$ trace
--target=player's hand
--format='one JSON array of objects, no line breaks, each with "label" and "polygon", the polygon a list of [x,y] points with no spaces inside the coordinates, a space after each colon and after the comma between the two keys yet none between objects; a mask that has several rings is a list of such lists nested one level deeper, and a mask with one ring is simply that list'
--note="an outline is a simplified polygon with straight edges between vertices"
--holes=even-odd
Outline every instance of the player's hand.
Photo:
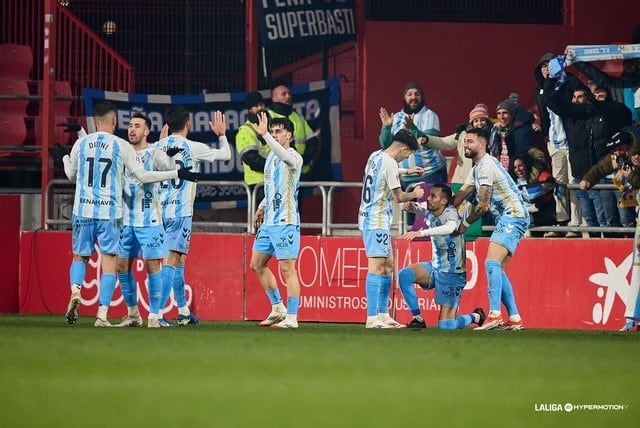
[{"label": "player's hand", "polygon": [[407,170],[407,175],[418,176],[423,176],[425,173],[424,169],[421,167],[412,167]]},{"label": "player's hand", "polygon": [[415,126],[413,120],[413,115],[407,115],[409,114],[405,115],[403,123],[406,129],[411,129]]},{"label": "player's hand", "polygon": [[422,237],[421,233],[418,231],[410,231],[408,232],[402,236],[402,238],[410,241],[414,240],[416,238]]},{"label": "player's hand", "polygon": [[172,157],[179,153],[180,153],[184,152],[184,148],[174,147],[169,147],[166,152],[167,156]]},{"label": "player's hand", "polygon": [[403,210],[410,212],[415,212],[415,211],[417,208],[417,203],[412,201],[408,201],[410,202],[405,202],[403,205]]},{"label": "player's hand", "polygon": [[260,135],[266,135],[269,131],[268,126],[269,122],[267,114],[265,111],[258,113],[258,124],[256,128],[257,133]]},{"label": "player's hand", "polygon": [[165,124],[161,130],[159,137],[159,139],[163,139],[168,137],[169,135],[169,128],[168,124]]},{"label": "player's hand", "polygon": [[254,215],[254,220],[253,218],[254,226],[257,230],[264,222],[264,218],[265,214],[263,209],[258,209]]},{"label": "player's hand", "polygon": [[456,236],[457,235],[461,235],[465,233],[468,229],[468,227],[466,226],[461,222],[458,228],[452,235]]},{"label": "player's hand", "polygon": [[391,127],[393,122],[393,116],[389,114],[387,110],[383,107],[381,107],[379,111],[379,115],[381,120],[382,126],[389,127]]},{"label": "player's hand", "polygon": [[580,190],[588,190],[591,186],[590,182],[583,180],[579,183]]},{"label": "player's hand", "polygon": [[417,186],[414,190],[413,192],[415,196],[413,197],[420,200],[424,195],[424,191],[423,187],[419,186]]},{"label": "player's hand", "polygon": [[212,131],[219,137],[225,135],[226,131],[226,123],[224,114],[220,110],[214,112],[214,122],[209,122]]},{"label": "player's hand", "polygon": [[178,170],[178,177],[187,181],[197,182],[200,177],[200,173],[194,173],[190,171],[192,167],[188,166],[190,167],[180,168]]}]

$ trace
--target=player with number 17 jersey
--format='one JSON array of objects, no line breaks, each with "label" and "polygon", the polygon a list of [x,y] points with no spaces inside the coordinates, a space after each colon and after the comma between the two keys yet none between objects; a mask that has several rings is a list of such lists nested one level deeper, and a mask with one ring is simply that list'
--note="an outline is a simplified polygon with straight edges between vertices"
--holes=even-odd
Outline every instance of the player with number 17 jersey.
[{"label": "player with number 17 jersey", "polygon": [[80,139],[74,144],[68,160],[65,164],[65,172],[70,180],[75,180],[76,186],[73,214],[78,217],[105,220],[114,220],[121,219],[123,215],[123,191],[125,166],[133,176],[146,183],[177,177],[177,171],[145,171],[143,166],[136,161],[136,154],[128,142],[114,135],[104,132],[94,132]]}]

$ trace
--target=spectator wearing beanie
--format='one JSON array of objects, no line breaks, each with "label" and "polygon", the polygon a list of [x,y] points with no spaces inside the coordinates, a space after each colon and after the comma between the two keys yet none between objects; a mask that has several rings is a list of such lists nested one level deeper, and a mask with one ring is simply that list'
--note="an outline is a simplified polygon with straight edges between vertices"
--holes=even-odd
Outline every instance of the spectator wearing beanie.
[{"label": "spectator wearing beanie", "polygon": [[490,121],[489,113],[486,104],[480,103],[476,104],[469,114],[469,123],[472,127],[479,128],[486,128]]},{"label": "spectator wearing beanie", "polygon": [[514,157],[525,155],[530,148],[534,147],[535,139],[535,135],[532,126],[535,118],[529,111],[516,106],[511,100],[507,99],[498,104],[496,109],[497,121],[493,126],[491,130],[489,145],[489,154],[498,159],[506,170],[510,172]]},{"label": "spectator wearing beanie", "polygon": [[[379,140],[382,148],[386,149],[392,142],[392,136],[402,129],[409,129],[417,138],[440,135],[440,125],[438,115],[426,105],[423,88],[418,83],[412,82],[405,85],[403,92],[403,106],[402,110],[392,115],[383,107],[380,108],[380,115],[382,126]],[[413,154],[406,160],[402,162],[401,168],[421,167],[424,171],[424,176],[418,177],[405,175],[401,177],[403,188],[412,183],[424,182],[429,183],[442,183],[447,182],[446,160],[442,152],[422,145],[419,150]]]}]

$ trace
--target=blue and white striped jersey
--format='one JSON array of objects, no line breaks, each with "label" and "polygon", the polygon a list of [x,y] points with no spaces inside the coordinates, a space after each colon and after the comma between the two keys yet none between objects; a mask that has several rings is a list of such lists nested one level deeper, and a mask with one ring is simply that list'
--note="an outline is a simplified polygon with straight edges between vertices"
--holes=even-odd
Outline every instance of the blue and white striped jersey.
[{"label": "blue and white striped jersey", "polygon": [[[439,150],[428,148],[420,145],[420,149],[402,162],[402,168],[423,167],[426,176],[446,167],[446,159],[443,153]],[[423,132],[432,129],[437,130],[439,135],[440,128],[439,119],[436,113],[424,106],[421,110],[414,114],[412,118],[414,125]],[[392,135],[395,135],[399,130],[404,129],[404,120],[407,115],[403,110],[394,114],[392,126]],[[412,177],[405,177],[410,180],[418,180]]]},{"label": "blue and white striped jersey", "polygon": [[177,177],[177,171],[145,171],[142,165],[137,163],[135,152],[128,142],[114,135],[104,132],[95,132],[77,140],[73,147],[69,156],[63,158],[65,172],[68,178],[76,183],[73,214],[81,217],[105,220],[123,218],[123,196],[124,174],[125,167],[142,182],[149,183]]},{"label": "blue and white striped jersey", "polygon": [[557,114],[547,107],[550,122],[548,134],[549,142],[551,146],[556,149],[561,149],[568,150],[569,148],[566,132],[565,132],[562,120]]},{"label": "blue and white striped jersey", "polygon": [[393,197],[392,190],[400,187],[398,164],[395,160],[383,150],[378,150],[370,155],[365,167],[364,173],[362,194],[358,217],[359,230],[390,230],[391,228],[393,213]]},{"label": "blue and white striped jersey", "polygon": [[487,154],[473,167],[465,183],[466,184],[472,186],[478,191],[482,185],[492,186],[491,199],[492,206],[497,212],[499,216],[504,215],[515,218],[528,218],[529,215],[524,203],[522,196],[514,181],[497,159]]},{"label": "blue and white striped jersey", "polygon": [[[125,169],[124,200],[124,206],[123,223],[127,226],[142,227],[162,225],[162,213],[159,198],[159,183],[152,183],[142,184],[129,170]],[[157,161],[159,156],[167,156],[153,146],[150,146],[145,149],[136,152],[136,161],[148,171],[162,169],[165,164]]]},{"label": "blue and white striped jersey", "polygon": [[[303,161],[302,156],[297,152],[295,148],[291,147],[286,150],[287,157],[292,163],[291,167],[277,155],[280,151],[275,152],[272,150],[267,157],[265,165],[264,176],[264,190],[265,194],[264,199],[265,204],[264,209],[265,213],[264,224],[268,226],[293,225],[300,225],[300,218],[298,210],[298,194]],[[267,134],[264,138],[269,142],[268,138],[272,136]]]},{"label": "blue and white striped jersey", "polygon": [[[432,235],[430,239],[432,244],[432,264],[434,268],[447,273],[461,273],[466,272],[466,248],[464,234],[448,234],[446,235]],[[443,225],[448,222],[455,222],[457,228],[461,221],[458,211],[454,206],[447,206],[443,212],[439,217],[434,216],[431,212],[427,211],[425,216],[430,229]]]},{"label": "blue and white striped jersey", "polygon": [[[174,134],[161,140],[156,143],[157,149],[166,152],[168,148],[182,148],[183,152],[176,154],[173,159],[180,169],[190,167],[192,172],[199,172],[202,161],[211,162],[218,160],[229,160],[231,156],[230,147],[226,136],[219,136],[220,149],[213,148],[203,143],[189,140],[179,135]],[[163,219],[193,216],[193,205],[196,195],[196,183],[178,179],[174,179],[160,183],[159,192]]]}]

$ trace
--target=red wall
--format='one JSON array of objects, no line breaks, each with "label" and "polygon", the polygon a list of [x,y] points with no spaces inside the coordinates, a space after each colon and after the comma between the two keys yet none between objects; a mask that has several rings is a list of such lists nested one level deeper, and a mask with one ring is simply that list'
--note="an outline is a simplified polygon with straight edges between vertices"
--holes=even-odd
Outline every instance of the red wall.
[{"label": "red wall", "polygon": [[[522,244],[507,270],[514,287],[520,311],[528,328],[615,330],[623,327],[630,276],[632,240],[602,240],[526,239]],[[260,320],[269,312],[270,306],[256,275],[248,269],[253,239],[240,234],[194,234],[186,272],[187,296],[192,308],[205,320]],[[298,270],[302,290],[300,320],[315,322],[363,322],[366,316],[365,282],[367,271],[367,259],[360,237],[336,238],[304,235],[301,242]],[[68,274],[71,257],[69,232],[25,232],[22,237],[20,258],[20,313],[51,313],[61,315],[65,312],[70,292]],[[468,280],[461,306],[461,313],[467,313],[477,306],[487,307],[488,301],[484,264],[489,240],[482,239],[467,245]],[[98,254],[92,260],[82,292],[83,304],[80,311],[81,316],[94,317],[97,309],[99,291]],[[395,240],[397,268],[431,258],[431,244],[427,242],[412,242]],[[436,325],[439,308],[435,305],[433,292],[426,293],[417,290],[428,325]],[[141,310],[146,315],[148,308],[148,296],[143,265],[139,262],[134,266],[139,288]],[[409,320],[409,314],[395,282],[393,313],[401,323]],[[117,319],[127,311],[118,290],[109,313],[111,319]],[[286,299],[286,292],[275,263],[273,259],[270,266],[278,279],[282,294]],[[576,254],[580,258],[579,263],[570,263],[566,260],[576,260]],[[177,316],[174,306],[168,318]]]},{"label": "red wall", "polygon": [[[424,89],[427,103],[440,116],[442,133],[451,133],[456,124],[468,121],[468,113],[477,102],[485,102],[493,114],[497,104],[513,92],[520,93],[522,105],[528,107],[532,105],[535,86],[532,69],[545,52],[562,53],[568,44],[589,44],[630,43],[631,32],[640,22],[640,2],[624,0],[592,0],[578,2],[566,1],[567,24],[562,26],[497,24],[403,23],[366,21],[360,35],[364,41],[364,73],[362,77],[363,97],[360,103],[364,106],[365,152],[376,149],[380,125],[378,110],[382,106],[397,112],[402,106],[402,89],[407,82],[416,81],[421,83]],[[350,160],[345,156],[345,171],[351,168]],[[353,166],[361,170],[361,163]]]},{"label": "red wall", "polygon": [[0,245],[0,260],[2,260],[2,269],[0,269],[0,313],[14,313],[18,311],[18,277],[20,237],[21,214],[20,195],[0,195],[0,205],[2,208],[0,211],[0,235],[2,238],[2,245]]}]

